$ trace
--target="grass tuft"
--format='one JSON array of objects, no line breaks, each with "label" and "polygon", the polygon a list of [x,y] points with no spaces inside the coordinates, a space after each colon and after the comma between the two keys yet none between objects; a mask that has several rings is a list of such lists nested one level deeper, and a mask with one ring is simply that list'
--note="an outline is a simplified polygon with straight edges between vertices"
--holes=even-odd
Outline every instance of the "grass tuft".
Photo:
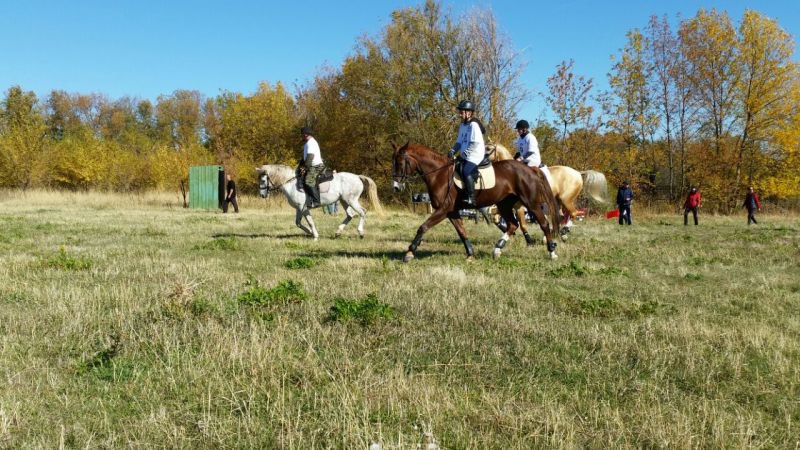
[{"label": "grass tuft", "polygon": [[396,312],[392,306],[378,300],[376,293],[369,293],[365,299],[357,299],[337,298],[334,304],[330,309],[328,320],[335,322],[348,322],[353,321],[357,322],[363,326],[368,326],[380,321],[386,321],[396,318]]},{"label": "grass tuft", "polygon": [[308,295],[304,290],[301,284],[291,280],[282,280],[278,285],[273,288],[269,289],[261,287],[256,279],[251,277],[246,284],[250,289],[238,295],[237,299],[240,304],[252,306],[268,306],[278,304],[284,305],[292,303],[298,303],[308,299]]},{"label": "grass tuft", "polygon": [[319,263],[316,259],[308,257],[298,257],[290,260],[285,263],[285,266],[289,269],[295,270],[298,269],[308,269],[314,267]]},{"label": "grass tuft", "polygon": [[67,271],[78,271],[90,269],[93,265],[93,261],[87,257],[75,256],[68,254],[64,247],[61,247],[57,254],[43,261],[43,266],[49,268]]}]

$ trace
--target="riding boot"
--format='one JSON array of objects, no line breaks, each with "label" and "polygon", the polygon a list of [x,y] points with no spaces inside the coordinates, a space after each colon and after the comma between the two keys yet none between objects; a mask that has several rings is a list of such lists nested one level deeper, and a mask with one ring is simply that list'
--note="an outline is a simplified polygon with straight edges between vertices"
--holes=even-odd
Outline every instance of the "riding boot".
[{"label": "riding boot", "polygon": [[464,195],[463,204],[467,207],[472,208],[476,207],[475,194],[475,178],[473,174],[470,174],[463,178],[464,191]]},{"label": "riding boot", "polygon": [[320,206],[320,200],[318,188],[310,185],[306,185],[307,193],[309,198],[308,202],[309,208],[315,208]]}]

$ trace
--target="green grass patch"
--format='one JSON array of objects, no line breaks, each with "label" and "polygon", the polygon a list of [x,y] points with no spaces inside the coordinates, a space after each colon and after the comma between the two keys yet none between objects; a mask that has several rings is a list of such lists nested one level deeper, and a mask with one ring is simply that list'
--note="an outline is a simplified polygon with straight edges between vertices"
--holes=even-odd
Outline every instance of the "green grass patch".
[{"label": "green grass patch", "polygon": [[549,274],[554,277],[582,277],[590,274],[589,268],[587,268],[578,260],[573,259],[567,264],[561,265],[558,267],[550,270]]},{"label": "green grass patch", "polygon": [[298,257],[290,260],[285,263],[285,267],[292,270],[301,269],[308,269],[318,265],[318,260],[310,257]]},{"label": "green grass patch", "polygon": [[303,288],[301,284],[291,280],[284,280],[278,283],[278,285],[272,288],[267,288],[261,287],[256,279],[251,277],[246,283],[249,288],[244,292],[238,295],[237,300],[240,304],[251,306],[267,306],[279,304],[284,305],[292,303],[298,303],[308,299],[308,295]]},{"label": "green grass patch", "polygon": [[337,298],[330,309],[328,320],[334,322],[356,322],[364,326],[368,326],[381,321],[393,320],[396,316],[396,312],[392,306],[382,302],[378,298],[376,293],[369,293],[366,298],[360,299]]},{"label": "green grass patch", "polygon": [[42,266],[49,268],[67,271],[81,271],[90,269],[94,263],[91,259],[80,256],[74,256],[68,253],[64,247],[61,247],[56,255],[47,258],[42,261]]}]

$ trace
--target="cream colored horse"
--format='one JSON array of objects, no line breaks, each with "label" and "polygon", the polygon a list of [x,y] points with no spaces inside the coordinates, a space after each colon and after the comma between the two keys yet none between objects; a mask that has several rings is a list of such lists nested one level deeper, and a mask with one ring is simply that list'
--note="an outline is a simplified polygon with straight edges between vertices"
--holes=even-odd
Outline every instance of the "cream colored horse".
[{"label": "cream colored horse", "polygon": [[[593,201],[604,204],[609,203],[607,180],[603,174],[594,170],[579,171],[567,166],[548,166],[550,174],[549,180],[551,189],[562,211],[562,226],[561,230],[562,240],[566,240],[572,224],[572,220],[577,214],[577,201],[582,191],[586,193]],[[511,152],[500,144],[490,144],[488,149],[491,153],[491,159],[495,161],[513,159]],[[524,237],[530,246],[533,241],[528,234],[525,224],[524,210],[521,207],[516,211]]]}]

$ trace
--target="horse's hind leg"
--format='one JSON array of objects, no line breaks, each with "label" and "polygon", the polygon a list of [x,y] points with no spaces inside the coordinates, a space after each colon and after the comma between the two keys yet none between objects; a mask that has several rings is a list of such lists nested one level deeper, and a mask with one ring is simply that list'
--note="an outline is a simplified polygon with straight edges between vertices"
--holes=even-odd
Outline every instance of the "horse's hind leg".
[{"label": "horse's hind leg", "polygon": [[528,232],[527,226],[526,222],[527,222],[525,214],[525,208],[522,207],[521,203],[518,202],[516,212],[519,224],[519,227],[522,231],[524,237],[526,241],[527,246],[534,246],[535,242]]},{"label": "horse's hind leg", "polygon": [[[349,202],[349,208],[347,208],[346,214],[352,218],[352,211],[356,213],[360,216],[359,223],[357,227],[357,231],[360,238],[364,238],[365,232],[366,210],[360,204],[357,198]],[[343,222],[339,227],[343,227],[348,222]],[[350,219],[345,219],[348,221]]]},{"label": "horse's hind leg", "polygon": [[335,234],[335,237],[340,237],[343,231],[347,225],[352,219],[355,213],[356,214],[355,210],[350,207],[344,200],[339,200],[345,212],[345,216],[341,224],[339,225]]}]

